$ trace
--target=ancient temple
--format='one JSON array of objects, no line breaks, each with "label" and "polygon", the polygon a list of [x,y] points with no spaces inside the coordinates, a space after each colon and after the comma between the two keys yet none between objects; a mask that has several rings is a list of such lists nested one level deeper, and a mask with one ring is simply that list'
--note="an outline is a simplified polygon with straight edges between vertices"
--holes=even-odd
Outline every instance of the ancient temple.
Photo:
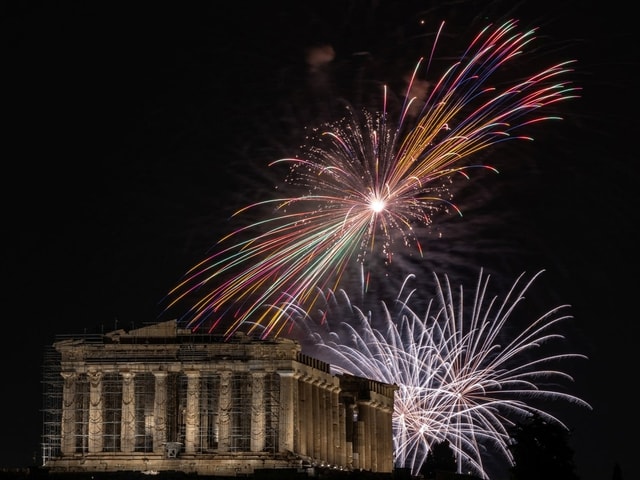
[{"label": "ancient temple", "polygon": [[333,374],[329,364],[304,355],[298,342],[286,339],[258,340],[239,334],[229,339],[179,328],[175,320],[128,331],[118,330],[102,335],[57,338],[45,358],[42,452],[43,466],[53,472],[177,471],[201,475],[246,476],[258,469],[302,469],[321,466],[343,470],[361,470],[384,473],[393,471],[392,418],[395,386],[355,376]]}]

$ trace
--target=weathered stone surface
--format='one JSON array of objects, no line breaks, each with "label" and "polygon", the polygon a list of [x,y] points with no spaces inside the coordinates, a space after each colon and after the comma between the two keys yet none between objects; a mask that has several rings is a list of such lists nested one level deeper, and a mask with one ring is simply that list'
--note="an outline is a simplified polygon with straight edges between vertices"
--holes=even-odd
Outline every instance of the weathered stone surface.
[{"label": "weathered stone surface", "polygon": [[360,470],[381,473],[393,472],[391,423],[395,387],[355,376],[331,374],[329,364],[302,354],[299,343],[287,339],[259,340],[240,334],[230,339],[193,333],[179,328],[175,320],[130,331],[118,330],[99,337],[67,339],[53,344],[58,354],[59,383],[48,381],[60,401],[49,420],[52,433],[43,437],[46,452],[45,467],[49,472],[109,472],[132,471],[148,473],[173,472],[211,476],[243,476],[270,469],[283,469],[300,472],[322,467],[342,471]]}]

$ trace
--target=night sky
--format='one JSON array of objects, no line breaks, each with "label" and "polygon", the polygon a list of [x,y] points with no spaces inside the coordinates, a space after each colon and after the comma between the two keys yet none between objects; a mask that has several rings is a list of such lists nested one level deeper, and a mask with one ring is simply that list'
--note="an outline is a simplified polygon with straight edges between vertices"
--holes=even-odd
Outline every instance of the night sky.
[{"label": "night sky", "polygon": [[[30,466],[39,459],[42,355],[58,334],[96,333],[135,328],[166,317],[162,299],[188,269],[201,260],[229,229],[229,218],[236,209],[270,192],[274,179],[267,163],[295,150],[306,124],[330,117],[331,104],[325,98],[337,92],[355,102],[367,92],[358,76],[365,60],[375,67],[376,81],[397,85],[401,70],[430,52],[423,49],[439,21],[446,21],[441,53],[453,59],[486,22],[519,17],[522,26],[541,28],[529,61],[578,59],[572,79],[582,87],[581,97],[558,106],[564,120],[534,128],[535,142],[521,150],[522,161],[509,159],[514,150],[497,151],[500,179],[483,178],[480,188],[487,201],[482,208],[469,210],[451,245],[433,268],[463,277],[473,287],[464,267],[486,267],[508,284],[520,273],[545,269],[539,301],[571,304],[575,319],[570,339],[574,348],[590,358],[567,368],[576,379],[571,392],[593,405],[593,411],[567,409],[578,475],[584,480],[609,479],[617,461],[625,479],[633,478],[637,419],[633,352],[639,324],[631,312],[636,293],[637,227],[634,223],[635,179],[637,91],[630,88],[638,65],[630,11],[618,1],[593,5],[575,0],[553,2],[457,1],[444,2],[347,0],[314,2],[235,2],[224,8],[213,2],[136,3],[126,2],[13,2],[2,4],[3,121],[5,314],[2,362],[6,385],[0,406],[4,429],[0,446],[0,467]],[[330,43],[336,51],[334,76],[320,84],[311,81],[305,63],[305,48]]]}]

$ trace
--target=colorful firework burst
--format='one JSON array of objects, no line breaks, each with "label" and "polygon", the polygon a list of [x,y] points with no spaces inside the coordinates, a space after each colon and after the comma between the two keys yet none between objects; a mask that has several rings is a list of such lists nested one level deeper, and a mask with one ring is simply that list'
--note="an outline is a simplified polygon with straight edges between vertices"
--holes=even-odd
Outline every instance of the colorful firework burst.
[{"label": "colorful firework burst", "polygon": [[586,402],[575,396],[561,391],[562,385],[574,380],[557,365],[571,359],[586,359],[582,354],[556,351],[556,345],[565,339],[558,326],[571,318],[568,305],[557,306],[520,328],[525,295],[542,270],[527,280],[524,274],[520,275],[504,298],[487,296],[490,277],[481,271],[471,303],[465,298],[462,286],[455,294],[447,277],[434,275],[437,297],[428,302],[425,315],[419,316],[410,306],[415,291],[398,294],[396,314],[392,314],[383,302],[383,316],[373,318],[351,303],[346,292],[329,293],[326,304],[317,317],[298,309],[294,322],[301,329],[305,352],[331,364],[334,370],[397,385],[393,422],[396,466],[409,468],[416,475],[433,445],[448,439],[457,458],[459,473],[470,471],[487,479],[486,464],[513,460],[508,448],[510,426],[534,413],[547,421],[568,428],[558,417],[544,409],[543,405],[557,406],[558,400],[590,408]]},{"label": "colorful firework burst", "polygon": [[399,253],[423,257],[425,248],[417,230],[431,225],[436,214],[461,214],[454,197],[456,183],[468,178],[473,168],[494,169],[491,165],[479,162],[479,153],[506,140],[531,138],[522,133],[529,125],[559,117],[546,115],[544,107],[575,97],[578,89],[563,79],[572,61],[557,63],[511,83],[493,83],[496,72],[519,55],[534,38],[535,30],[518,31],[516,21],[508,21],[498,26],[489,25],[475,37],[461,57],[436,82],[420,108],[415,109],[417,99],[409,97],[425,62],[418,62],[408,83],[406,101],[396,116],[387,107],[386,89],[382,93],[383,102],[379,111],[348,109],[344,118],[313,132],[298,157],[275,160],[271,165],[287,165],[290,169],[286,179],[290,195],[246,205],[234,215],[239,217],[261,209],[272,208],[267,215],[223,237],[219,242],[220,250],[193,267],[170,293],[169,308],[188,299],[191,303],[183,321],[192,329],[223,329],[228,335],[245,326],[251,333],[258,324],[265,337],[281,335],[287,326],[286,306],[295,303],[310,309],[317,300],[317,289],[338,289],[350,269],[365,265],[367,272],[387,267]]}]

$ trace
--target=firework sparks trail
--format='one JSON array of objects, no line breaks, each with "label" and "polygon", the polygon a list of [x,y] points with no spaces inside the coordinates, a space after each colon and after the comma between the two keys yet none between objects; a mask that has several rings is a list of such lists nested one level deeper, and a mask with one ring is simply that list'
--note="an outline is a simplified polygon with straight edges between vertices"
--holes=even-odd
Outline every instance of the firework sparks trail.
[{"label": "firework sparks trail", "polygon": [[[422,257],[424,249],[415,229],[430,225],[436,213],[461,213],[454,202],[452,185],[457,178],[466,179],[473,168],[493,169],[491,165],[473,163],[478,153],[506,140],[531,138],[519,132],[528,125],[557,118],[543,113],[542,108],[575,97],[579,89],[563,79],[572,61],[558,63],[510,84],[491,85],[492,76],[504,65],[523,53],[523,49],[534,39],[535,30],[518,31],[516,21],[509,21],[497,26],[488,26],[475,37],[460,59],[449,68],[434,85],[412,126],[408,125],[409,112],[415,99],[407,99],[397,119],[387,110],[387,91],[382,92],[383,106],[380,111],[348,109],[345,117],[310,135],[300,157],[275,160],[271,165],[287,165],[290,169],[286,180],[293,191],[303,193],[250,204],[238,210],[234,216],[242,216],[261,208],[272,208],[275,213],[232,232],[218,242],[221,250],[194,266],[171,292],[168,308],[195,296],[183,321],[192,329],[224,329],[228,336],[241,327],[251,325],[264,327],[263,336],[280,336],[286,327],[286,311],[282,306],[292,302],[310,307],[317,301],[317,289],[338,289],[345,272],[354,265],[366,265],[373,258],[382,258],[388,266],[400,248]],[[424,62],[420,59],[409,82],[408,93]]]},{"label": "firework sparks trail", "polygon": [[329,292],[326,304],[317,318],[301,309],[295,322],[300,328],[312,355],[330,364],[336,373],[346,373],[397,385],[393,418],[393,436],[396,466],[409,468],[417,475],[432,445],[448,439],[458,461],[458,473],[472,472],[487,479],[486,460],[513,462],[508,447],[509,427],[535,412],[546,420],[567,428],[560,419],[540,407],[540,402],[552,405],[564,401],[591,409],[586,401],[557,389],[561,384],[573,381],[571,376],[554,366],[563,361],[586,357],[580,354],[554,352],[554,345],[565,338],[557,327],[573,317],[567,313],[568,305],[556,306],[521,329],[514,327],[518,308],[541,271],[528,280],[522,273],[502,300],[487,295],[490,277],[481,271],[471,304],[464,298],[462,286],[456,295],[447,278],[434,275],[436,283],[436,298],[429,301],[425,314],[421,317],[410,308],[414,291],[398,293],[398,314],[392,314],[384,303],[382,318],[373,318],[351,303],[343,289],[336,294]]}]

